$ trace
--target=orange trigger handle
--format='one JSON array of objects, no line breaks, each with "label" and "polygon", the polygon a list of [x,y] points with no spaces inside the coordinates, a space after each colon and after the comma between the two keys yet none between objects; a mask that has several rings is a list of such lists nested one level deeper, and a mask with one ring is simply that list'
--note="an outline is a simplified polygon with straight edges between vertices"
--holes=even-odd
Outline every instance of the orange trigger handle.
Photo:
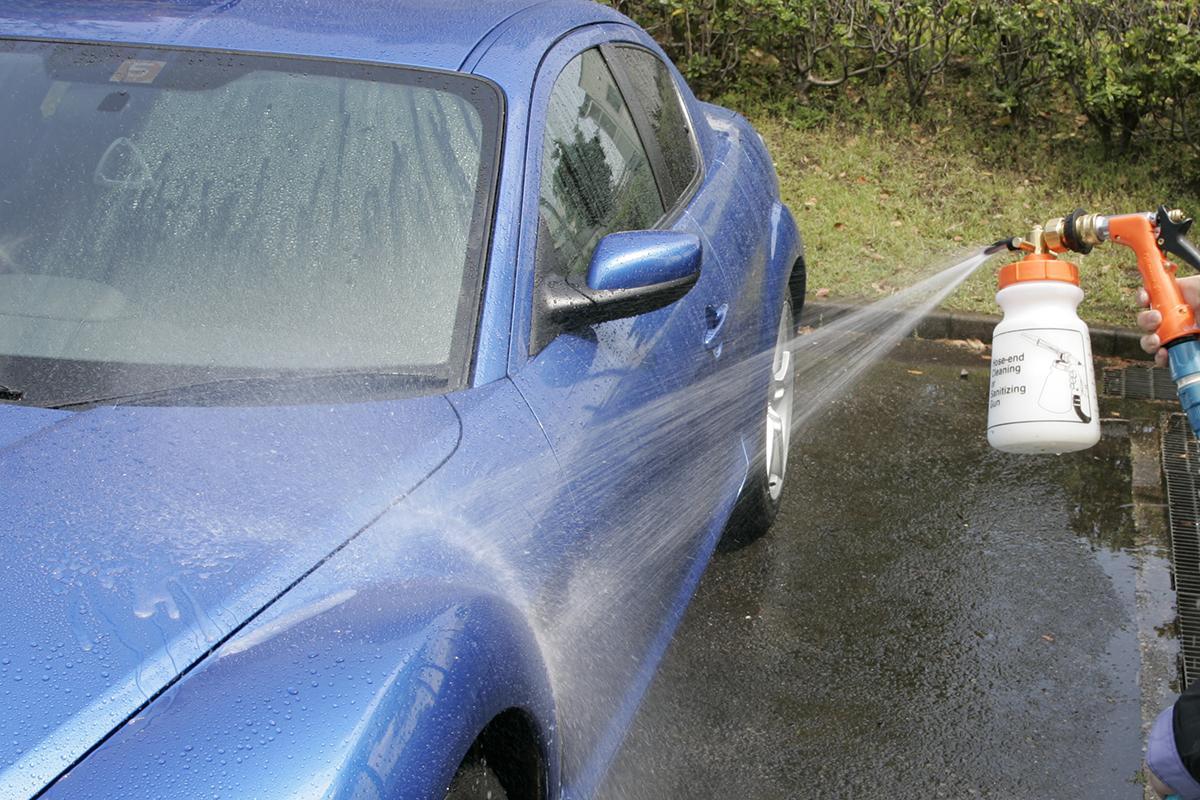
[{"label": "orange trigger handle", "polygon": [[1166,259],[1158,243],[1153,222],[1145,213],[1108,217],[1109,240],[1131,248],[1136,255],[1138,268],[1150,300],[1150,308],[1157,310],[1162,314],[1162,322],[1157,331],[1161,345],[1165,346],[1181,339],[1200,336],[1193,309],[1185,301],[1174,275],[1176,267]]}]

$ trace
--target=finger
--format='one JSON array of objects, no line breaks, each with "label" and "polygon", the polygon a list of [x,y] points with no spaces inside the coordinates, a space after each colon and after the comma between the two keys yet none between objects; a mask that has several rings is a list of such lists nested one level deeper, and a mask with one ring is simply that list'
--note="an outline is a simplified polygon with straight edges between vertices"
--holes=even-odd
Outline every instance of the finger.
[{"label": "finger", "polygon": [[1200,305],[1200,276],[1190,276],[1178,280],[1184,301],[1194,308]]},{"label": "finger", "polygon": [[1145,288],[1139,288],[1137,294],[1137,301],[1140,306],[1145,307],[1149,306],[1149,296]]},{"label": "finger", "polygon": [[1158,367],[1167,367],[1169,362],[1168,350],[1164,348],[1160,348],[1155,354],[1155,362]]},{"label": "finger", "polygon": [[1158,311],[1152,309],[1140,312],[1137,316],[1137,323],[1140,328],[1147,331],[1155,331],[1162,324],[1162,314]]},{"label": "finger", "polygon": [[1146,353],[1154,354],[1158,352],[1160,348],[1160,341],[1157,334],[1151,333],[1141,337],[1140,342],[1142,348]]}]

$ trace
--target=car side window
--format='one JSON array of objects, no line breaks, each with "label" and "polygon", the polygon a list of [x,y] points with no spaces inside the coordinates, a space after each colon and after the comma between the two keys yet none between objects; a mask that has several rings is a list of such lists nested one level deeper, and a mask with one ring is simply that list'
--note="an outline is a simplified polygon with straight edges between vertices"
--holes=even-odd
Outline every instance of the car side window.
[{"label": "car side window", "polygon": [[667,207],[673,207],[692,183],[699,171],[700,163],[689,119],[673,75],[659,57],[650,51],[638,47],[620,46],[614,50],[619,54],[630,88],[643,108],[662,156],[668,185],[664,187],[663,192]]},{"label": "car side window", "polygon": [[584,287],[591,256],[599,240],[611,232],[653,228],[665,211],[650,163],[628,107],[599,49],[590,49],[576,57],[563,69],[552,90],[547,114],[542,159],[539,204],[538,269],[556,272],[574,286]]}]

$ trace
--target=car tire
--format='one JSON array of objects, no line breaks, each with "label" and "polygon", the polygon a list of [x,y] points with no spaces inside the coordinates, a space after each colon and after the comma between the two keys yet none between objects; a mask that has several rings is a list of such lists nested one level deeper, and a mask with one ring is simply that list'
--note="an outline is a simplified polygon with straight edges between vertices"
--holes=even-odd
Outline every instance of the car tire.
[{"label": "car tire", "polygon": [[795,327],[792,298],[788,295],[782,303],[770,366],[771,373],[765,406],[764,423],[760,440],[762,446],[751,468],[749,477],[741,492],[721,543],[722,550],[736,549],[752,542],[766,533],[775,521],[781,506],[786,477],[795,392],[795,365],[792,349]]},{"label": "car tire", "polygon": [[473,748],[456,773],[447,792],[445,800],[507,800],[508,795],[496,772],[488,764],[486,759],[477,748]]}]

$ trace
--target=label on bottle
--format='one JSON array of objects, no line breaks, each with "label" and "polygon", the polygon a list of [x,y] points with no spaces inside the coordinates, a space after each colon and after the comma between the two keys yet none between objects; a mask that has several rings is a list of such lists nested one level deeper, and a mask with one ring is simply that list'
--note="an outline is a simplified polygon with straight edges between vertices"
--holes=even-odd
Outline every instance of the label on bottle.
[{"label": "label on bottle", "polygon": [[989,398],[988,430],[1013,423],[1044,422],[1090,424],[1096,413],[1094,385],[1089,350],[1083,334],[1075,329],[1038,328],[1004,331],[993,336]]}]

